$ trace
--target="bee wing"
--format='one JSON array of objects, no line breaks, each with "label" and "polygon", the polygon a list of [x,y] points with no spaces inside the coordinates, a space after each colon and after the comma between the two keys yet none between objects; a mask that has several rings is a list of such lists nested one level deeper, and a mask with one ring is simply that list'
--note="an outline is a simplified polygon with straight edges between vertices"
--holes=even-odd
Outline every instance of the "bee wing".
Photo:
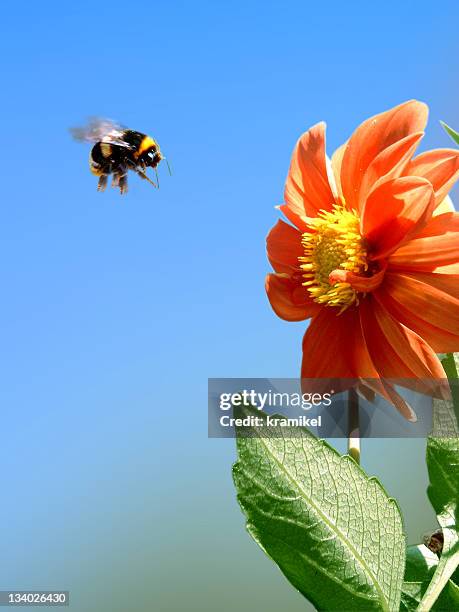
[{"label": "bee wing", "polygon": [[129,144],[123,141],[122,139],[125,128],[111,120],[95,117],[91,117],[86,126],[70,128],[70,131],[74,139],[81,142],[103,142],[127,148],[131,148]]}]

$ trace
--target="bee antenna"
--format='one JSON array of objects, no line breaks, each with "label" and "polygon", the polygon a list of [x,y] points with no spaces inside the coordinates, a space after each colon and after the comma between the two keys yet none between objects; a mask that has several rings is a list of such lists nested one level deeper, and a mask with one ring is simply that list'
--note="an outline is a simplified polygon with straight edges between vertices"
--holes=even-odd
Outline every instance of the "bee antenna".
[{"label": "bee antenna", "polygon": [[171,177],[172,175],[172,174],[170,166],[167,158],[164,157],[163,159],[165,160],[168,168],[169,174]]}]

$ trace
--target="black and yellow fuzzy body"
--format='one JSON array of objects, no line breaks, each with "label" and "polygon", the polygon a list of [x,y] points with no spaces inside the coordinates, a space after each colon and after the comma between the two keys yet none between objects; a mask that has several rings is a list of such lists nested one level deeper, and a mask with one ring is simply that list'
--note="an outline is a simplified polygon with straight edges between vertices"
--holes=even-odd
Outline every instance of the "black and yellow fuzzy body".
[{"label": "black and yellow fuzzy body", "polygon": [[[121,194],[127,193],[127,170],[133,170],[137,173],[141,172],[140,176],[145,179],[144,172],[148,167],[156,168],[162,159],[158,144],[149,136],[132,130],[124,130],[120,138],[123,142],[123,145],[100,141],[95,144],[91,150],[89,163],[91,172],[99,177],[98,190],[103,191],[106,187],[109,175],[113,174],[113,187],[119,187]],[[125,143],[130,146],[123,146]]]},{"label": "black and yellow fuzzy body", "polygon": [[109,120],[93,119],[86,128],[75,128],[71,130],[73,135],[76,140],[91,142],[95,143],[89,155],[89,164],[91,172],[99,177],[98,190],[103,191],[106,187],[109,175],[113,175],[112,186],[119,188],[122,195],[127,192],[127,174],[130,169],[156,187],[158,186],[145,174],[148,167],[155,169],[163,158],[158,143],[151,137],[143,133],[123,128]]}]

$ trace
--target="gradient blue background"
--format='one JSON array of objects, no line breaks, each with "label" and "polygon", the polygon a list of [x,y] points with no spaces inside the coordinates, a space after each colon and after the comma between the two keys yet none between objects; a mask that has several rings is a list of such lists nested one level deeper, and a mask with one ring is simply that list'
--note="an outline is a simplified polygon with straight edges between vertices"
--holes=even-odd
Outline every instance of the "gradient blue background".
[{"label": "gradient blue background", "polygon": [[[247,535],[231,482],[234,440],[207,440],[206,395],[208,377],[296,377],[304,324],[288,324],[273,316],[262,287],[268,267],[264,250],[265,235],[276,219],[292,147],[300,133],[319,120],[326,119],[330,154],[368,116],[415,96],[431,105],[430,125],[422,148],[450,145],[437,120],[459,126],[457,71],[458,2],[311,2],[151,2],[7,3],[2,8],[0,55],[2,66],[2,209],[0,227],[1,422],[0,589],[71,589],[73,611],[268,611],[309,609]],[[173,165],[172,178],[162,166],[160,192],[132,176],[129,194],[123,199],[112,189],[101,195],[87,167],[88,148],[72,141],[66,129],[97,113],[155,136]],[[364,442],[363,466],[380,477],[404,509],[410,543],[436,524],[425,496],[424,443],[402,441]]]}]

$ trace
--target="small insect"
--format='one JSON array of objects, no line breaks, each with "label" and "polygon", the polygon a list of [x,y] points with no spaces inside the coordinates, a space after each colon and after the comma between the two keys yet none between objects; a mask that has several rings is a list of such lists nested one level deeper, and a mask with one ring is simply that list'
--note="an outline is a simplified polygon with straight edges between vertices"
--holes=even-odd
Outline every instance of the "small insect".
[{"label": "small insect", "polygon": [[443,533],[441,529],[434,532],[424,535],[423,540],[424,545],[439,556],[443,550],[444,538]]},{"label": "small insect", "polygon": [[[89,155],[89,164],[91,172],[99,178],[97,191],[105,191],[109,175],[113,174],[112,186],[120,188],[120,194],[127,193],[127,170],[131,170],[158,189],[159,183],[157,169],[158,165],[164,157],[161,152],[158,143],[151,137],[143,133],[127,129],[107,119],[91,118],[86,127],[78,128],[71,128],[71,132],[75,140],[95,143]],[[153,182],[146,174],[147,167],[155,168],[157,183]]]}]

